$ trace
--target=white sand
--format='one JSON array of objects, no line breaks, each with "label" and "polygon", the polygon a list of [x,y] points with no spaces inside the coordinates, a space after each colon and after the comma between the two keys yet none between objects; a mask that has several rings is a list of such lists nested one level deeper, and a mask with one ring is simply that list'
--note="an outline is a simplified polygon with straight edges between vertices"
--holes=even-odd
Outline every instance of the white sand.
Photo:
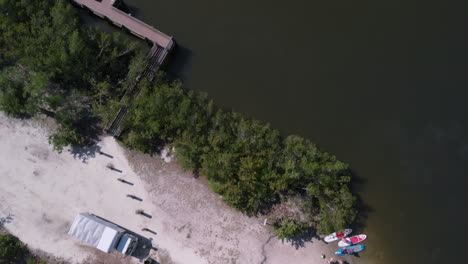
[{"label": "white sand", "polygon": [[[103,152],[113,156],[112,158],[97,153],[85,162],[67,151],[60,154],[54,152],[47,142],[47,130],[38,125],[37,121],[25,121],[10,119],[0,112],[0,218],[11,214],[13,220],[4,226],[32,248],[39,249],[74,263],[97,263],[95,257],[99,257],[99,263],[116,263],[139,262],[135,258],[123,256],[117,253],[102,254],[67,235],[67,231],[76,214],[80,212],[90,212],[116,223],[152,240],[157,249],[150,254],[162,264],[177,263],[257,263],[310,263],[327,263],[319,257],[322,251],[330,257],[337,245],[327,245],[319,241],[306,242],[303,247],[296,249],[273,238],[265,245],[270,235],[268,228],[263,226],[263,219],[247,217],[225,205],[219,196],[210,191],[203,179],[195,179],[190,174],[180,172],[173,163],[166,164],[161,158],[125,151],[111,137],[106,137],[98,144]],[[151,219],[134,214],[135,209],[143,209],[151,215]],[[127,198],[125,194],[132,194],[142,198],[142,202]],[[157,231],[156,235],[140,231],[144,227]],[[105,168],[111,162],[121,173]],[[130,185],[119,182],[116,178],[122,178],[135,185]],[[346,258],[352,264],[354,258]]]}]

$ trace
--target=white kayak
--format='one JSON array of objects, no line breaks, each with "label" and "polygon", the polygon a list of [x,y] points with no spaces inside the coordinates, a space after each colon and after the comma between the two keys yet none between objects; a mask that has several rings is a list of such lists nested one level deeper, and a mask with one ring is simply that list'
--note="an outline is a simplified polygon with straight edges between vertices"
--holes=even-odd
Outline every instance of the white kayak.
[{"label": "white kayak", "polygon": [[328,243],[331,242],[332,242],[347,236],[348,235],[352,232],[352,229],[346,229],[341,231],[335,232],[329,235],[324,238],[324,241]]},{"label": "white kayak", "polygon": [[[363,234],[359,235],[357,235],[355,236],[342,238],[340,242],[339,240],[338,246],[340,247],[344,247],[353,245],[359,243],[363,241],[367,238],[367,236]],[[343,241],[344,240],[346,241]]]}]

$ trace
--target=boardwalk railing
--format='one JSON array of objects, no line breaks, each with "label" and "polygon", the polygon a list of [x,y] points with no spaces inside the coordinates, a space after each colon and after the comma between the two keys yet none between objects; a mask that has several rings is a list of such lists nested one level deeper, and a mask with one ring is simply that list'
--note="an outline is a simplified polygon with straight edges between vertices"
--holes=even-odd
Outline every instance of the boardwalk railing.
[{"label": "boardwalk railing", "polygon": [[161,47],[157,46],[156,48],[151,49],[150,54],[149,62],[145,70],[138,76],[136,80],[132,80],[125,93],[121,100],[121,104],[128,100],[127,104],[121,107],[118,112],[116,116],[107,130],[107,133],[115,137],[119,137],[122,130],[120,125],[125,115],[129,109],[132,105],[134,99],[137,98],[140,91],[139,83],[143,78],[147,78],[151,81],[153,78],[155,73],[161,65],[167,55],[167,51]]}]

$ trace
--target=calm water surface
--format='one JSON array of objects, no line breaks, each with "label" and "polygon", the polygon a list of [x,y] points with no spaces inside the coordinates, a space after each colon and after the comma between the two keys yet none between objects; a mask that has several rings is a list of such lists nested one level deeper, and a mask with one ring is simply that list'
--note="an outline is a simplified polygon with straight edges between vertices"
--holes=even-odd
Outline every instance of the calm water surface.
[{"label": "calm water surface", "polygon": [[468,97],[467,75],[468,69],[467,5],[449,1],[370,1],[260,0],[254,1],[126,0],[132,14],[161,30],[175,37],[180,48],[171,62],[169,73],[183,79],[188,88],[207,91],[218,104],[270,123],[284,134],[295,133],[311,139],[324,149],[337,155],[340,159],[350,163],[357,176],[361,179],[360,194],[371,209],[364,231],[368,235],[367,250],[361,254],[360,263],[368,264],[441,263],[466,259],[461,253],[468,242],[461,230],[468,221],[468,111],[466,102]]}]

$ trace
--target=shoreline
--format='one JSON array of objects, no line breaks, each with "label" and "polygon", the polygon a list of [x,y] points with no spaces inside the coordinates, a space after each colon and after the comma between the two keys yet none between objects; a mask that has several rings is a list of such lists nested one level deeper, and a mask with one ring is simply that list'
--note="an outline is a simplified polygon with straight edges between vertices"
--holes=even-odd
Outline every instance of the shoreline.
[{"label": "shoreline", "polygon": [[[15,217],[11,223],[6,223],[4,227],[34,249],[38,249],[73,263],[81,263],[97,258],[104,263],[137,263],[135,259],[116,254],[102,254],[68,237],[65,233],[77,212],[89,211],[115,222],[151,239],[156,250],[149,255],[161,263],[282,263],[286,262],[322,264],[327,262],[319,257],[322,252],[329,258],[339,259],[333,253],[338,247],[313,239],[297,249],[288,243],[283,243],[271,235],[269,228],[263,226],[263,219],[247,216],[231,208],[216,194],[211,191],[204,177],[196,179],[189,173],[182,172],[174,162],[166,163],[158,156],[152,156],[123,148],[112,138],[104,136],[98,144],[101,150],[112,158],[97,153],[73,156],[68,150],[60,154],[53,151],[47,140],[48,129],[45,120],[26,120],[10,119],[0,112],[0,178],[3,183],[0,187],[0,218],[11,212]],[[136,216],[133,211],[140,207],[151,215],[151,219]],[[125,197],[128,192],[142,197],[144,202],[138,203]],[[105,167],[110,162],[123,173],[113,172]],[[119,177],[133,183],[130,187],[115,180]],[[155,230],[157,235],[140,232],[145,227]],[[340,258],[351,264],[356,263],[354,257]]]}]

